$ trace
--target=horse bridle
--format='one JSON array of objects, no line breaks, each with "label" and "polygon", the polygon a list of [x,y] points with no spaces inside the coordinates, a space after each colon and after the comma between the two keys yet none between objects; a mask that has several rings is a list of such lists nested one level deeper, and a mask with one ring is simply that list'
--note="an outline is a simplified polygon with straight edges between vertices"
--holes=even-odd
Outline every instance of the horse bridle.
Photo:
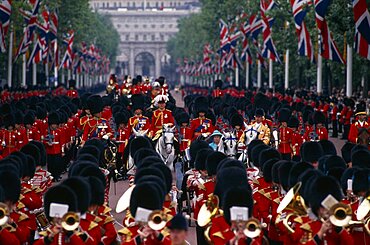
[{"label": "horse bridle", "polygon": [[[166,138],[167,137],[163,137],[163,142],[165,146],[169,145],[173,146],[175,144],[172,142],[166,142]],[[167,131],[163,131],[163,136],[165,136],[166,132],[167,133],[175,135],[173,134],[175,133]]]}]

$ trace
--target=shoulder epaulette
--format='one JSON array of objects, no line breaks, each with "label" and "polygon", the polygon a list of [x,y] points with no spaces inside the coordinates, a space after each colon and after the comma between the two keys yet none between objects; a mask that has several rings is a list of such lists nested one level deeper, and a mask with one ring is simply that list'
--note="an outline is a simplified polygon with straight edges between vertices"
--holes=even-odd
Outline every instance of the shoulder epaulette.
[{"label": "shoulder epaulette", "polygon": [[89,231],[99,226],[98,225],[98,224],[92,221],[91,220],[88,230]]},{"label": "shoulder epaulette", "polygon": [[22,212],[18,212],[20,215],[18,219],[18,222],[20,222],[29,218],[30,217]]},{"label": "shoulder epaulette", "polygon": [[307,223],[303,224],[300,226],[301,229],[309,232],[312,232],[311,226]]},{"label": "shoulder epaulette", "polygon": [[295,222],[301,224],[303,223],[303,219],[299,216],[295,218],[294,221]]},{"label": "shoulder epaulette", "polygon": [[104,204],[104,208],[103,213],[106,214],[112,211],[113,210],[109,207],[105,205]]},{"label": "shoulder epaulette", "polygon": [[46,231],[42,231],[38,233],[41,237],[45,237],[48,236],[48,232]]},{"label": "shoulder epaulette", "polygon": [[264,196],[270,200],[272,199],[270,193],[265,193]]},{"label": "shoulder epaulette", "polygon": [[220,231],[212,234],[212,235],[216,237],[220,237],[221,239],[225,239],[221,232]]},{"label": "shoulder epaulette", "polygon": [[99,223],[102,221],[104,220],[100,218],[101,217],[95,216],[94,222]]},{"label": "shoulder epaulette", "polygon": [[104,224],[106,224],[114,222],[115,220],[113,217],[109,216],[107,216],[104,221]]}]

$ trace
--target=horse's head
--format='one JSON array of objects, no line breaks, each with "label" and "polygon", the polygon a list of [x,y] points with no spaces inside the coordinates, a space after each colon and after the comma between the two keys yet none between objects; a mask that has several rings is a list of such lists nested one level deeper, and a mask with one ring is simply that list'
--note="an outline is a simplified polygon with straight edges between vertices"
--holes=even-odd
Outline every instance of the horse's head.
[{"label": "horse's head", "polygon": [[235,133],[233,132],[224,132],[223,135],[224,135],[222,138],[224,146],[225,154],[230,157],[234,157],[236,155],[237,149],[237,142],[238,140]]},{"label": "horse's head", "polygon": [[174,140],[175,126],[167,125],[169,124],[164,124],[162,128],[162,136],[163,142],[165,146],[166,153],[169,154],[170,154],[173,148],[174,144]]},{"label": "horse's head", "polygon": [[250,144],[250,142],[257,138],[259,133],[259,132],[252,127],[253,126],[248,126],[244,132],[245,140],[245,144],[246,146]]},{"label": "horse's head", "polygon": [[147,135],[148,131],[148,129],[146,130],[138,130],[138,131],[134,128],[133,127],[133,131],[135,138],[138,137],[142,137]]},{"label": "horse's head", "polygon": [[359,129],[358,130],[358,134],[357,143],[363,145],[368,146],[370,143],[370,135],[368,131],[369,130],[365,128],[361,128]]}]

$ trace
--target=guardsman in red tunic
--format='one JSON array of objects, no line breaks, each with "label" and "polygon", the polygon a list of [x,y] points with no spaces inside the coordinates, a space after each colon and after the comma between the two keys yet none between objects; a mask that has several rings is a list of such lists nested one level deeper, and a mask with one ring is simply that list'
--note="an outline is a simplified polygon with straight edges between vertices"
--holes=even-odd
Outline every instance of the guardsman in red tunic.
[{"label": "guardsman in red tunic", "polygon": [[62,171],[64,170],[64,166],[63,162],[62,155],[64,151],[63,138],[62,133],[58,126],[60,124],[60,120],[59,115],[55,112],[49,113],[48,121],[49,127],[47,131],[47,134],[43,136],[43,142],[45,146],[47,155],[47,168],[53,177],[55,181],[59,181],[61,177]]},{"label": "guardsman in red tunic", "polygon": [[353,115],[354,105],[355,107],[355,102],[351,99],[345,99],[345,101],[344,102],[347,108],[347,110],[343,118],[343,132],[342,139],[348,139],[348,136],[351,124],[351,120]]},{"label": "guardsman in red tunic", "polygon": [[42,108],[38,106],[36,108],[36,118],[33,126],[35,126],[40,133],[40,137],[42,137],[47,134],[48,125],[47,118],[47,113],[46,109]]},{"label": "guardsman in red tunic", "polygon": [[195,100],[194,105],[194,109],[195,111],[194,115],[197,117],[192,120],[191,121],[191,129],[193,133],[193,140],[194,140],[200,136],[207,137],[211,134],[213,133],[214,129],[213,123],[211,119],[205,117],[208,110],[208,100],[204,97],[200,97]]},{"label": "guardsman in red tunic", "polygon": [[355,144],[356,144],[360,143],[358,141],[359,130],[367,130],[370,135],[370,126],[368,122],[365,120],[367,119],[366,104],[363,102],[362,102],[357,105],[356,112],[355,116],[358,118],[356,122],[351,125],[349,133],[348,138],[349,141]]},{"label": "guardsman in red tunic", "polygon": [[2,200],[5,205],[3,206],[6,210],[6,216],[8,216],[7,222],[3,225],[1,230],[8,230],[10,233],[0,231],[1,235],[0,241],[7,241],[1,244],[9,244],[8,241],[18,241],[14,244],[25,244],[29,242],[31,238],[31,229],[29,221],[29,217],[25,214],[17,210],[16,205],[20,197],[21,189],[21,182],[18,175],[14,170],[6,168],[0,168],[0,189],[2,187],[4,200]]},{"label": "guardsman in red tunic", "polygon": [[332,126],[333,130],[332,137],[338,137],[338,117],[339,111],[336,98],[335,100],[334,98],[331,103],[331,107],[332,107],[330,114],[331,122],[332,122]]},{"label": "guardsman in red tunic", "polygon": [[301,158],[300,157],[300,148],[303,143],[303,137],[301,133],[298,129],[299,129],[299,119],[295,116],[291,116],[288,123],[288,127],[291,128],[293,132],[292,137],[292,143],[291,141],[292,149],[292,158],[297,159]]},{"label": "guardsman in red tunic", "polygon": [[150,132],[151,127],[149,118],[145,116],[143,116],[143,112],[145,109],[145,104],[144,97],[141,95],[136,95],[131,97],[132,104],[132,108],[131,108],[134,113],[134,116],[129,119],[130,136],[131,134],[132,136],[135,132],[140,134],[146,132],[146,134],[150,137],[151,137]]},{"label": "guardsman in red tunic", "polygon": [[179,134],[179,138],[178,136],[180,147],[180,152],[185,153],[185,150],[190,147],[191,141],[193,136],[193,132],[192,132],[190,127],[189,126],[190,117],[189,117],[188,113],[184,112],[183,113],[179,113],[176,117],[176,121],[179,128],[178,132]]},{"label": "guardsman in red tunic", "polygon": [[82,138],[82,141],[85,142],[89,139],[94,138],[101,138],[106,137],[110,138],[112,136],[112,132],[107,119],[101,117],[102,112],[103,108],[103,101],[100,95],[92,95],[88,98],[87,103],[90,111],[93,116],[93,117],[88,120],[85,125]]},{"label": "guardsman in red tunic", "polygon": [[117,158],[117,162],[116,164],[117,170],[121,170],[121,169],[126,166],[123,164],[123,154],[127,145],[129,137],[130,137],[130,130],[127,124],[128,124],[128,116],[129,115],[124,112],[119,112],[114,115],[114,119],[116,126],[117,129],[115,133],[115,141],[118,145]]},{"label": "guardsman in red tunic", "polygon": [[324,115],[322,112],[316,111],[313,116],[316,129],[317,140],[328,140],[328,132],[326,128],[325,127],[325,120],[326,120]]},{"label": "guardsman in red tunic", "polygon": [[152,117],[152,121],[151,125],[152,127],[151,131],[151,135],[155,136],[156,135],[158,131],[162,129],[164,124],[174,125],[174,118],[171,111],[167,109],[166,108],[166,104],[168,101],[168,97],[165,95],[158,95],[154,100],[154,106],[158,107],[158,109],[154,111],[153,112]]},{"label": "guardsman in red tunic", "polygon": [[15,115],[15,126],[14,124],[16,139],[16,146],[17,150],[18,150],[24,146],[27,142],[27,139],[26,130],[23,126],[23,113],[20,112],[16,112]]},{"label": "guardsman in red tunic", "polygon": [[24,123],[26,131],[26,143],[30,142],[31,141],[39,141],[41,140],[41,136],[39,131],[38,130],[35,126],[33,126],[35,121],[35,117],[33,113],[30,112],[26,114],[24,118]]},{"label": "guardsman in red tunic", "polygon": [[141,79],[139,82],[138,78],[133,78],[132,82],[131,91],[131,95],[142,94],[142,90],[141,81],[142,83]]},{"label": "guardsman in red tunic", "polygon": [[56,245],[82,245],[87,243],[88,236],[85,232],[81,232],[81,227],[79,226],[74,230],[69,231],[65,230],[66,226],[62,224],[62,218],[68,211],[71,214],[75,213],[78,218],[77,209],[77,200],[76,196],[71,188],[67,186],[63,185],[58,185],[50,188],[46,193],[44,199],[44,206],[45,214],[47,218],[50,222],[50,227],[45,231],[39,233],[41,237],[33,244],[38,245],[49,245],[47,244]]},{"label": "guardsman in red tunic", "polygon": [[235,132],[237,139],[237,141],[241,141],[240,140],[243,134],[245,129],[244,125],[244,121],[243,117],[239,114],[234,114],[236,115],[232,115],[230,122],[230,125]]},{"label": "guardsman in red tunic", "polygon": [[216,98],[217,97],[223,97],[224,94],[222,90],[222,80],[216,80],[214,83],[214,87],[215,87],[212,92],[212,97]]},{"label": "guardsman in red tunic", "polygon": [[75,90],[76,85],[76,81],[73,79],[72,79],[68,81],[69,85],[69,90],[68,90],[66,95],[70,98],[72,99],[73,98],[78,98],[78,93],[76,89]]},{"label": "guardsman in red tunic", "polygon": [[15,122],[13,114],[9,114],[4,117],[3,122],[5,128],[1,131],[1,136],[2,156],[4,158],[6,157],[17,150],[16,133],[14,129]]},{"label": "guardsman in red tunic", "polygon": [[329,220],[329,209],[335,204],[341,201],[343,197],[342,191],[336,179],[329,176],[320,176],[311,182],[311,189],[308,200],[307,200],[311,208],[313,213],[316,217],[307,222],[303,223],[299,228],[303,231],[299,239],[299,244],[320,245],[328,244],[326,245],[353,245],[353,239],[347,230],[343,227],[336,226]]},{"label": "guardsman in red tunic", "polygon": [[281,125],[278,131],[278,135],[279,141],[278,150],[280,153],[282,157],[282,159],[290,161],[291,160],[292,150],[292,143],[293,131],[292,129],[288,127],[288,122],[291,115],[291,111],[288,109],[280,109],[278,119]]}]

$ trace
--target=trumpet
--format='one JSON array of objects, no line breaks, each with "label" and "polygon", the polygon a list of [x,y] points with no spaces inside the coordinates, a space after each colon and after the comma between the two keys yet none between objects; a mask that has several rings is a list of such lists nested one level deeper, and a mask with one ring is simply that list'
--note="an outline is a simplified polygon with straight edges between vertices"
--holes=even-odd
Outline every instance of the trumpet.
[{"label": "trumpet", "polygon": [[148,226],[152,229],[157,231],[161,230],[166,226],[167,220],[167,216],[163,211],[159,210],[155,210],[149,215],[148,220]]},{"label": "trumpet", "polygon": [[68,231],[72,231],[76,230],[79,226],[80,220],[80,218],[78,214],[73,212],[67,212],[62,218],[62,220],[61,225],[64,230]]},{"label": "trumpet", "polygon": [[2,203],[0,203],[0,226],[2,226],[6,224],[7,224],[8,220],[9,212],[9,210],[6,204]]},{"label": "trumpet", "polygon": [[244,235],[252,239],[257,237],[260,236],[260,235],[262,231],[262,226],[260,222],[255,218],[251,218],[246,221],[245,226],[243,231]]}]

